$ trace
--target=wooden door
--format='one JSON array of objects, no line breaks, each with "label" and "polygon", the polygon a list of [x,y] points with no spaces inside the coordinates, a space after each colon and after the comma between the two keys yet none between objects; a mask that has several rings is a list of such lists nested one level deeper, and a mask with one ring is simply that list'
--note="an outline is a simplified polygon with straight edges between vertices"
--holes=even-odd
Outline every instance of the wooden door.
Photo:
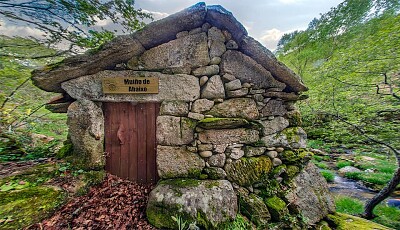
[{"label": "wooden door", "polygon": [[158,175],[156,165],[156,119],[159,112],[159,103],[134,104],[127,102],[121,103],[104,103],[105,125],[105,141],[106,163],[106,170],[112,174],[141,183],[155,183],[158,179]]}]

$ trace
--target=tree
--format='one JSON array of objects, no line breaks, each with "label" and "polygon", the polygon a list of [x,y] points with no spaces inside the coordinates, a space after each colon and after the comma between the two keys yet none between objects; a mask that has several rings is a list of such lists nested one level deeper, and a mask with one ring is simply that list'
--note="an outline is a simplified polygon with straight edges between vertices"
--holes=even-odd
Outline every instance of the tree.
[{"label": "tree", "polygon": [[[117,33],[129,33],[144,27],[143,19],[152,19],[149,14],[134,8],[134,0],[0,0],[0,19],[7,22],[11,22],[37,29],[43,32],[43,37],[37,38],[11,38],[0,35],[0,79],[2,83],[0,89],[0,137],[9,139],[9,144],[18,143],[17,137],[21,134],[13,135],[16,130],[21,131],[22,127],[24,132],[31,129],[34,123],[49,114],[41,109],[49,95],[33,86],[30,81],[30,71],[39,66],[59,61],[67,55],[72,55],[90,48],[97,48],[114,37]],[[97,26],[98,22],[103,20],[115,24],[111,30]],[[8,149],[0,146],[0,153]],[[26,142],[21,146],[29,146]],[[38,110],[40,115],[34,115]]]},{"label": "tree", "polygon": [[[359,142],[361,138],[366,143],[384,146],[393,153],[397,162],[397,168],[388,184],[372,199],[365,206],[364,216],[370,219],[373,215],[373,208],[393,192],[400,181],[400,162],[398,138],[392,137],[398,135],[400,128],[399,120],[392,121],[379,118],[379,114],[384,111],[396,114],[400,112],[399,100],[400,84],[400,36],[398,32],[400,28],[400,2],[396,0],[373,0],[369,1],[355,0],[347,0],[333,8],[318,19],[313,20],[306,31],[300,31],[285,40],[278,58],[302,74],[305,81],[310,87],[311,105],[302,108],[303,112],[310,114],[318,119],[317,115],[323,115],[350,126],[347,130],[342,126],[330,121],[328,126],[343,131],[335,137],[341,140]],[[304,39],[305,34],[309,36]]]},{"label": "tree", "polygon": [[[134,8],[134,0],[34,0],[0,0],[0,14],[3,19],[31,26],[43,32],[44,36],[43,42],[50,45],[58,45],[67,42],[69,51],[76,51],[82,48],[95,48],[114,37],[114,34],[119,32],[128,33],[139,29],[144,26],[143,20],[151,17],[149,14]],[[102,28],[97,28],[96,25],[100,20],[108,20],[118,26],[113,28],[119,28],[112,31]]]}]

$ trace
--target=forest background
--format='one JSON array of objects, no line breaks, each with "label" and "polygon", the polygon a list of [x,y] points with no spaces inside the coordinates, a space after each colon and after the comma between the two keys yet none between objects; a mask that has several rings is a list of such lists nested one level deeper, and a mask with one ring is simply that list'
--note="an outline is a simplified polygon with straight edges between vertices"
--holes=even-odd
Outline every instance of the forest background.
[{"label": "forest background", "polygon": [[[302,123],[308,133],[310,149],[318,149],[328,154],[342,153],[333,168],[328,159],[317,155],[314,160],[328,180],[332,180],[332,174],[341,167],[354,166],[364,171],[353,173],[349,173],[344,176],[361,181],[378,192],[393,180],[391,193],[398,188],[399,173],[400,125],[400,35],[400,2],[396,0],[347,0],[311,21],[307,29],[286,34],[280,39],[276,53],[278,59],[287,65],[300,75],[310,90],[305,93],[309,98],[297,104],[303,116]],[[88,49],[95,49],[111,39],[120,31],[92,30],[98,20],[108,18],[120,25],[121,30],[127,33],[139,29],[144,25],[143,20],[151,16],[133,7],[132,1],[56,1],[25,1],[32,4],[18,4],[13,1],[0,1],[1,15],[12,20],[20,20],[42,29],[46,36],[42,39],[0,36],[0,132],[1,136],[0,149],[0,162],[36,159],[56,155],[67,137],[66,114],[52,114],[44,108],[46,102],[55,95],[40,90],[33,86],[30,80],[30,71],[48,64],[56,63],[67,57]],[[377,221],[395,228],[400,226],[400,218],[391,216],[397,210],[392,209],[379,213],[381,217]],[[372,218],[372,210],[362,209],[347,211],[352,214],[364,214]],[[377,160],[372,163],[363,160],[366,155]],[[51,9],[48,5],[55,4]]]}]

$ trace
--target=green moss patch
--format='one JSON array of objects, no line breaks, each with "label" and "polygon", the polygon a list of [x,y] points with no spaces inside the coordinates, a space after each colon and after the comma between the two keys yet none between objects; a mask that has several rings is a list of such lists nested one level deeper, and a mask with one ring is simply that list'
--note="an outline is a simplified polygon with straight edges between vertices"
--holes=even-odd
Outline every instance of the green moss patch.
[{"label": "green moss patch", "polygon": [[271,215],[272,220],[277,221],[279,221],[283,219],[285,215],[288,215],[289,213],[288,208],[287,210],[286,204],[283,200],[276,196],[275,196],[265,199],[265,203],[267,206]]},{"label": "green moss patch", "polygon": [[200,183],[200,181],[195,179],[170,179],[168,180],[163,180],[159,182],[159,184],[170,185],[172,186],[181,188],[186,187],[195,187],[199,185]]},{"label": "green moss patch", "polygon": [[308,161],[312,158],[313,154],[313,153],[308,151],[304,149],[298,149],[294,150],[288,150],[284,151],[281,155],[282,159],[284,162],[295,163],[304,163]]},{"label": "green moss patch", "polygon": [[378,230],[386,230],[391,229],[384,226],[365,219],[341,213],[337,213],[333,214],[329,214],[326,218],[330,225],[334,227],[335,229],[340,230],[355,230],[353,229],[362,230],[369,230],[373,229]]},{"label": "green moss patch", "polygon": [[[4,178],[0,180],[0,192],[3,192],[16,189],[21,189],[25,187],[28,187],[42,184],[57,175],[56,165],[50,163],[48,164],[43,164],[37,165],[27,170],[22,172],[17,175]],[[14,188],[9,187],[14,185]]]},{"label": "green moss patch", "polygon": [[47,187],[31,187],[20,190],[5,192],[0,192],[0,229],[19,229],[39,221],[43,218],[47,216],[59,206],[64,201],[65,197],[64,193],[62,191]]},{"label": "green moss patch", "polygon": [[264,180],[268,177],[268,173],[272,170],[272,163],[269,157],[262,156],[260,157],[244,157],[238,160],[228,164],[225,166],[225,170],[229,179],[233,181],[242,186],[247,186],[251,185],[256,182],[260,182]]}]

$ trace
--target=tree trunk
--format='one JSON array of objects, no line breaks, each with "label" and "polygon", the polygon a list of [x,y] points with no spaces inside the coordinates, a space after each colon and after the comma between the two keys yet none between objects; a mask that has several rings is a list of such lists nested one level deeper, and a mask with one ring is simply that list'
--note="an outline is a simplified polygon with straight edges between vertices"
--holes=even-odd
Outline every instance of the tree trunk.
[{"label": "tree trunk", "polygon": [[398,166],[397,170],[390,181],[388,183],[382,190],[369,201],[367,202],[365,206],[363,215],[366,219],[370,219],[374,218],[373,211],[373,210],[376,206],[390,195],[396,188],[400,181],[400,157],[397,153],[396,155]]}]

